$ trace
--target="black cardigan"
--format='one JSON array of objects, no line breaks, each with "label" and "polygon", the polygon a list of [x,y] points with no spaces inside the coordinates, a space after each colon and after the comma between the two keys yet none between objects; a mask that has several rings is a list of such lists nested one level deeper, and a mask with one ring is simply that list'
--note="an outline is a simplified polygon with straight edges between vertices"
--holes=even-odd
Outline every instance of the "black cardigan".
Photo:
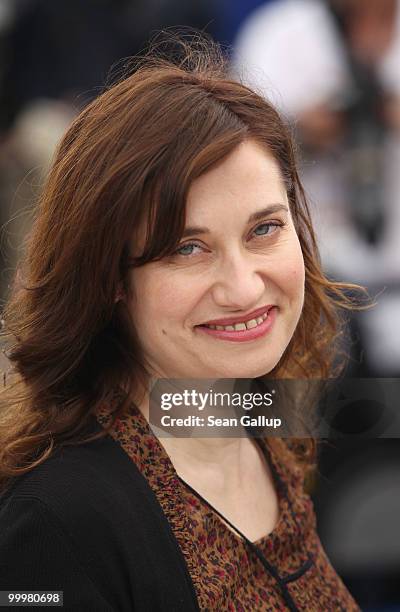
[{"label": "black cardigan", "polygon": [[[134,463],[115,440],[109,434],[104,439],[77,446],[71,446],[60,449],[44,463],[16,480],[13,486],[0,497],[0,591],[63,590],[63,610],[81,612],[141,611],[190,612],[199,609],[195,592],[184,558],[167,520],[151,488]],[[95,421],[94,428],[101,431],[101,426]],[[27,610],[20,607],[11,609]]]}]

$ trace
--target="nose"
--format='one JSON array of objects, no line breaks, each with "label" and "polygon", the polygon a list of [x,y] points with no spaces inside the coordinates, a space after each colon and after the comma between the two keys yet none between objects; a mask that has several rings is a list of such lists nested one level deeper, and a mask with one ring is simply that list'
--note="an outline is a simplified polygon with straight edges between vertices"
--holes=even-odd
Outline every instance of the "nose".
[{"label": "nose", "polygon": [[228,255],[221,259],[215,273],[215,279],[212,288],[212,295],[216,304],[222,308],[233,310],[241,310],[245,311],[255,307],[260,306],[266,291],[266,282],[262,267],[260,264],[260,258],[252,254],[243,252],[238,250]]}]

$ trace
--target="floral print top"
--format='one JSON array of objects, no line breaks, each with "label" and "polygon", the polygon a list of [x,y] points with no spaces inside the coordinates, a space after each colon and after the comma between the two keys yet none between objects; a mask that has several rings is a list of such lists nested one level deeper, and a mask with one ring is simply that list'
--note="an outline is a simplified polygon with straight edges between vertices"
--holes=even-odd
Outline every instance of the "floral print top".
[{"label": "floral print top", "polygon": [[[261,439],[257,440],[272,470],[278,495],[280,516],[277,524],[271,533],[259,539],[256,544],[273,569],[272,573],[267,571],[242,538],[231,529],[202,499],[197,496],[180,480],[168,455],[141,412],[132,403],[129,412],[118,418],[109,433],[134,462],[154,492],[167,519],[183,554],[196,591],[200,610],[218,610],[222,612],[284,611],[290,609],[311,612],[331,611],[351,612],[360,610],[327,558],[316,531],[316,521],[311,499],[304,491],[301,469],[285,466],[269,451],[267,443]],[[110,424],[111,416],[107,402],[96,409],[96,419],[104,427]]]}]

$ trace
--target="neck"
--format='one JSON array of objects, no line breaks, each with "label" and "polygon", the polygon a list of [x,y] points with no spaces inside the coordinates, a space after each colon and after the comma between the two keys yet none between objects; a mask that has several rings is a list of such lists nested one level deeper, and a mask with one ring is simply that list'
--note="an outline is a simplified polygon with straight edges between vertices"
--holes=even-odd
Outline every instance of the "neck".
[{"label": "neck", "polygon": [[[248,469],[259,452],[253,441],[249,437],[233,438],[196,438],[160,437],[159,441],[165,449],[179,476],[190,482],[203,482],[208,484],[213,483],[216,489],[235,490],[248,478]],[[149,423],[149,397],[147,393],[142,401],[135,404]]]}]

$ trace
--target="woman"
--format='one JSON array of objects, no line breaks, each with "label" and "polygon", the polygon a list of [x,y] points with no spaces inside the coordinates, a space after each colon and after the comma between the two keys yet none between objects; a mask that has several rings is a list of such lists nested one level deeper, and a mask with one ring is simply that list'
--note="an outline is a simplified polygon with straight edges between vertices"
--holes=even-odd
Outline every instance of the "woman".
[{"label": "woman", "polygon": [[311,501],[304,491],[304,477],[314,458],[311,440],[232,438],[157,438],[148,424],[150,378],[312,378],[332,376],[339,362],[334,348],[341,332],[337,307],[353,307],[343,291],[350,286],[330,282],[322,273],[308,210],[297,173],[291,138],[276,111],[256,93],[228,78],[218,51],[210,43],[182,44],[186,56],[175,64],[151,55],[128,77],[109,89],[80,113],[61,142],[41,199],[16,288],[3,315],[13,371],[2,397],[1,428],[0,590],[62,592],[66,610],[359,610],[325,556],[316,533]]}]

